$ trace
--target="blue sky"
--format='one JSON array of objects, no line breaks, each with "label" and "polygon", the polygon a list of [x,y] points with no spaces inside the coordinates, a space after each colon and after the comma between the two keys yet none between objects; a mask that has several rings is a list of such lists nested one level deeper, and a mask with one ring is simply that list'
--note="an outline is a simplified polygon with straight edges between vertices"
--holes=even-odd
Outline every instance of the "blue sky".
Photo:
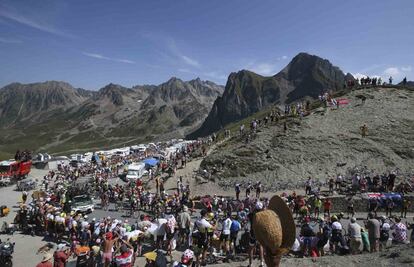
[{"label": "blue sky", "polygon": [[310,1],[236,0],[162,0],[140,1],[72,0],[68,1],[48,0],[0,0],[0,87],[12,82],[28,83],[49,80],[61,80],[86,89],[98,89],[111,82],[127,86],[142,84],[159,84],[174,76],[187,80],[198,77],[225,85],[228,74],[243,69],[249,69],[264,75],[274,75],[286,65],[293,56],[302,51],[326,58],[346,72],[387,77],[392,74],[396,81],[406,77],[414,81],[414,1],[358,0],[339,1],[327,0]]}]

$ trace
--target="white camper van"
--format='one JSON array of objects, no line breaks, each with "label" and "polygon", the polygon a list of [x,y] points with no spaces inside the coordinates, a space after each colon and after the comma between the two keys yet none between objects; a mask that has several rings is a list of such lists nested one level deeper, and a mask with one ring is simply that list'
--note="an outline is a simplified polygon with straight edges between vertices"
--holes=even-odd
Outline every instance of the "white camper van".
[{"label": "white camper van", "polygon": [[148,172],[145,169],[145,163],[135,163],[128,166],[128,168],[126,178],[128,180],[133,180],[142,179],[142,176]]}]

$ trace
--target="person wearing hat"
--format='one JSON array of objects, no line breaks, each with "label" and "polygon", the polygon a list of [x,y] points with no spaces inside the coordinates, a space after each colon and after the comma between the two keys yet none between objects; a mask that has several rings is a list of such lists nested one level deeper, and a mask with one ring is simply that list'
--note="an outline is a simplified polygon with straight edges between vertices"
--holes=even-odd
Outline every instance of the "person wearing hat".
[{"label": "person wearing hat", "polygon": [[[256,248],[258,244],[258,240],[256,239],[256,235],[253,227],[253,223],[255,216],[256,213],[261,211],[263,210],[263,206],[262,202],[258,201],[255,205],[255,209],[251,211],[248,215],[249,223],[248,234],[249,232],[249,267],[252,266],[252,262],[255,254],[256,254]],[[259,248],[260,262],[261,262],[260,266],[264,266],[264,255],[263,246],[259,244]]]},{"label": "person wearing hat", "polygon": [[347,244],[344,243],[346,243],[343,237],[342,232],[343,227],[338,218],[335,214],[331,218],[331,224],[332,232],[330,240],[331,251],[336,251],[338,247],[338,244],[341,244],[341,247],[343,247]]},{"label": "person wearing hat", "polygon": [[257,240],[262,246],[265,252],[264,259],[268,267],[278,267],[280,264],[281,256],[290,250],[296,239],[296,226],[291,212],[285,201],[278,196],[272,197],[266,210],[257,211],[252,217],[253,217],[251,221],[254,235]]},{"label": "person wearing hat", "polygon": [[148,252],[143,255],[144,256],[146,260],[146,264],[145,267],[156,267],[157,265],[156,266],[157,253],[154,251],[150,251],[152,252]]},{"label": "person wearing hat", "polygon": [[103,253],[103,259],[104,265],[105,267],[109,267],[109,266],[112,261],[112,252],[113,246],[118,239],[119,239],[118,237],[114,238],[112,232],[107,232],[104,238]]},{"label": "person wearing hat", "polygon": [[390,224],[386,222],[386,217],[384,216],[381,217],[380,237],[379,242],[380,242],[379,247],[380,251],[386,248],[387,247],[387,243],[389,239],[390,235],[390,233],[389,233],[391,228]]},{"label": "person wearing hat", "polygon": [[179,262],[174,262],[173,267],[187,267],[192,266],[194,258],[194,253],[192,250],[188,249],[186,249],[183,253],[181,257],[181,261]]},{"label": "person wearing hat", "polygon": [[53,256],[51,253],[45,253],[43,256],[43,258],[41,262],[36,265],[36,267],[53,267],[51,260],[52,260]]}]

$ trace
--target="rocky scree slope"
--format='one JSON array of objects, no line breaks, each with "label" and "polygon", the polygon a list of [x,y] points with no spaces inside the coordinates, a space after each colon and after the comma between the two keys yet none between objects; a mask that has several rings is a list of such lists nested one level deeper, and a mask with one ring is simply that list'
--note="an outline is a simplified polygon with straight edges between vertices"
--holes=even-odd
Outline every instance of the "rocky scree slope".
[{"label": "rocky scree slope", "polygon": [[[288,131],[284,132],[282,123],[260,128],[254,140],[247,144],[236,135],[221,145],[203,160],[200,168],[210,170],[214,168],[219,172],[212,176],[220,185],[231,188],[235,182],[262,181],[268,189],[281,190],[291,187],[302,187],[304,179],[310,176],[324,183],[328,177],[341,173],[345,174],[356,167],[372,169],[380,173],[398,168],[402,174],[414,174],[414,94],[414,90],[406,89],[379,88],[375,89],[358,90],[350,92],[343,97],[348,99],[350,103],[336,110],[320,108],[301,120],[297,118],[288,120]],[[359,127],[364,124],[368,125],[368,134],[367,138],[361,138]],[[366,103],[362,104],[360,98],[361,94],[366,97]]]}]

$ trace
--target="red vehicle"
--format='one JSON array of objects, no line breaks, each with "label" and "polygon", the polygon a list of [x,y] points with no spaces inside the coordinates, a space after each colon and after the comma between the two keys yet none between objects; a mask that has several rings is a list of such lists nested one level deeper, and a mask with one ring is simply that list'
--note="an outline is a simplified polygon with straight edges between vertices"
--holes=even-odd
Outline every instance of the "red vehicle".
[{"label": "red vehicle", "polygon": [[7,161],[1,161],[0,164],[0,177],[13,179],[19,180],[25,177],[30,173],[31,170],[32,160],[26,161],[5,160]]}]

